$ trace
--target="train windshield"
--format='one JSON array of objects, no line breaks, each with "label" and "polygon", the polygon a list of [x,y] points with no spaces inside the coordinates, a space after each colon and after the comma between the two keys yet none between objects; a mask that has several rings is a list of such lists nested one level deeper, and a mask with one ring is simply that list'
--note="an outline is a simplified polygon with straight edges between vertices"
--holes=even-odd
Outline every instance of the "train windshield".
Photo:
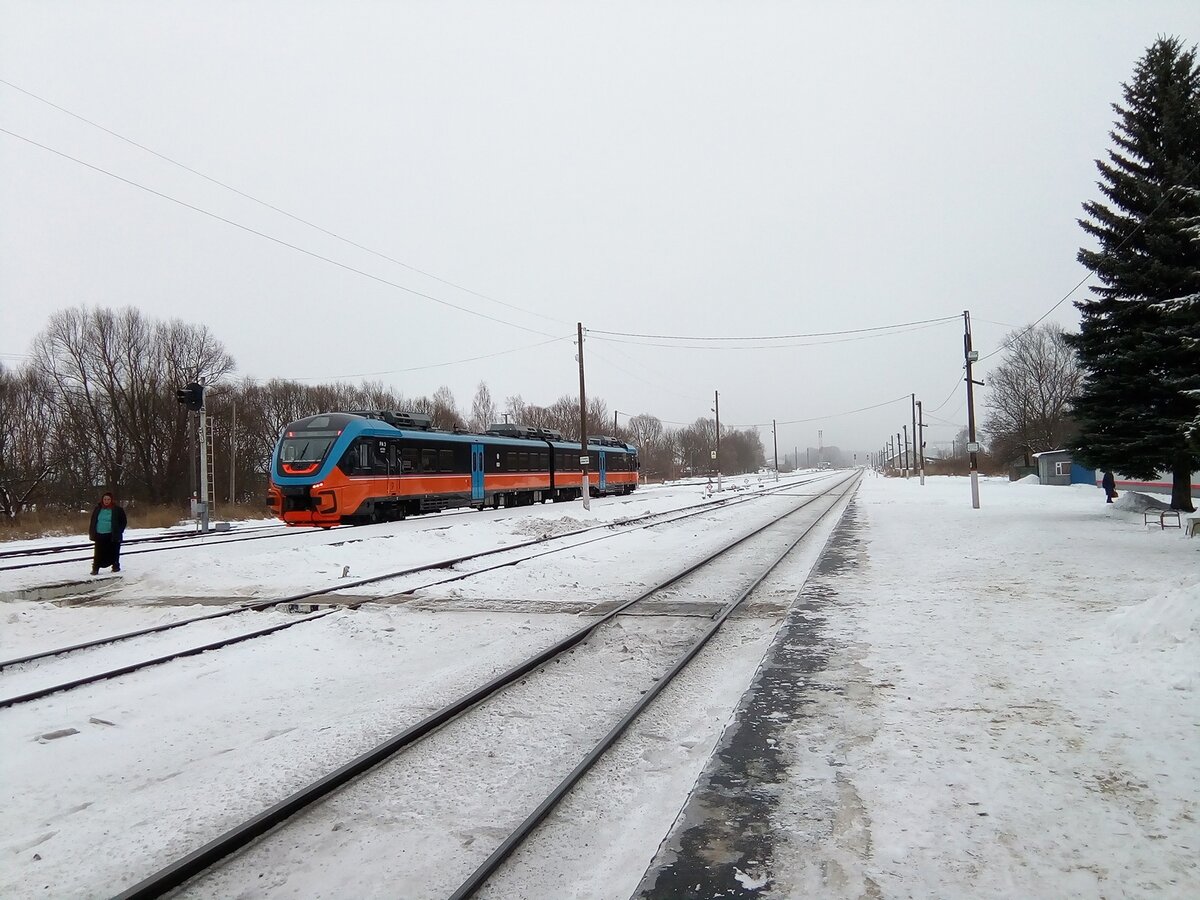
[{"label": "train windshield", "polygon": [[336,438],[340,432],[310,432],[301,433],[295,432],[287,432],[280,445],[279,460],[284,463],[309,462],[318,462],[322,461]]}]

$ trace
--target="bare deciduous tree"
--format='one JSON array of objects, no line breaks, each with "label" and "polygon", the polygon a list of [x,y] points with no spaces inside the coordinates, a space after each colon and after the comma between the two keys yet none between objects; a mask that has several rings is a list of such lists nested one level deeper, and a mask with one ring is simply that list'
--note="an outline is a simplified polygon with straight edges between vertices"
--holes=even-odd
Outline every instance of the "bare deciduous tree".
[{"label": "bare deciduous tree", "polygon": [[497,421],[496,409],[486,382],[481,381],[478,386],[472,404],[471,415],[467,423],[470,430],[481,433],[486,430],[489,426]]},{"label": "bare deciduous tree", "polygon": [[988,416],[983,426],[989,435],[992,455],[1000,460],[1022,457],[1026,466],[1030,465],[1032,453],[1061,448],[1070,441],[1075,431],[1069,410],[1070,399],[1078,393],[1082,376],[1073,351],[1058,328],[1048,322],[1017,335],[1006,352],[1006,359],[988,378]]}]

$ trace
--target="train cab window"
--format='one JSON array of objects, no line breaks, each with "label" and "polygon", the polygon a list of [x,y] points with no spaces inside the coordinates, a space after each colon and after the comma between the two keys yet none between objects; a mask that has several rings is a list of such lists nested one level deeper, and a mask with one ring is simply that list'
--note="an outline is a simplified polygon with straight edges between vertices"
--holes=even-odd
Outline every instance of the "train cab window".
[{"label": "train cab window", "polygon": [[370,447],[368,443],[364,442],[358,445],[358,458],[356,462],[356,469],[361,472],[370,472]]},{"label": "train cab window", "polygon": [[442,449],[438,451],[439,463],[439,471],[446,473],[454,472],[454,466],[453,451],[449,449]]},{"label": "train cab window", "polygon": [[421,471],[424,473],[436,472],[437,460],[437,450],[430,448],[425,448],[421,450]]},{"label": "train cab window", "polygon": [[386,441],[381,440],[371,442],[373,449],[372,472],[376,475],[387,475],[391,473],[392,469],[392,459],[389,446]]},{"label": "train cab window", "polygon": [[401,471],[405,474],[416,472],[418,469],[419,460],[418,449],[412,446],[403,446],[401,449]]}]

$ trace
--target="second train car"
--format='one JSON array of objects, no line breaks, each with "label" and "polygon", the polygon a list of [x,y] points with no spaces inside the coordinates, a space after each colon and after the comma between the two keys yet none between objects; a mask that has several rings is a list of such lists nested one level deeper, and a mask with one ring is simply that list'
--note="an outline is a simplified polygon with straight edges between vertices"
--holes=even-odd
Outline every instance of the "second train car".
[{"label": "second train car", "polygon": [[[516,506],[580,498],[582,491],[581,444],[562,440],[557,432],[514,425],[494,425],[484,434],[433,430],[428,415],[379,411],[325,413],[293,422],[283,430],[272,455],[268,503],[274,515],[289,524],[325,526],[386,521],[454,507]],[[589,493],[593,496],[631,493],[638,484],[639,462],[636,448],[609,436],[588,436]]]}]

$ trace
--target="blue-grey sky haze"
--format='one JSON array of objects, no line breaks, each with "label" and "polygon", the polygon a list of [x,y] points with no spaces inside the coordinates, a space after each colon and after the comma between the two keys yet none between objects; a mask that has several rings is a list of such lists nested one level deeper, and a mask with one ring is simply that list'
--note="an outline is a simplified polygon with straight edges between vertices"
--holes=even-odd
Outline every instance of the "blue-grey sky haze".
[{"label": "blue-grey sky haze", "polygon": [[[0,78],[248,194],[445,281],[388,262],[240,197],[0,83],[0,128],[377,278],[492,317],[482,319],[267,240],[0,133],[0,361],[18,366],[51,312],[70,305],[135,306],[148,315],[208,324],[235,358],[240,376],[324,379],[369,375],[414,396],[447,384],[467,411],[477,384],[542,405],[578,390],[572,340],[577,320],[593,331],[587,342],[588,390],[624,414],[650,412],[675,423],[710,414],[713,389],[721,390],[722,423],[737,425],[822,417],[916,393],[933,414],[931,442],[948,441],[965,422],[960,321],[864,340],[758,350],[673,348],[612,342],[596,331],[712,336],[830,332],[972,313],[976,347],[986,354],[1048,310],[1082,278],[1080,203],[1098,196],[1094,160],[1106,151],[1121,83],[1157,35],[1200,41],[1200,5],[1193,2],[807,3],[250,3],[4,2],[0,2]],[[780,453],[817,442],[873,451],[910,419],[907,401],[866,412],[779,428]],[[1049,319],[1071,329],[1079,318],[1068,300]],[[515,351],[471,363],[419,368],[504,351]]]}]

